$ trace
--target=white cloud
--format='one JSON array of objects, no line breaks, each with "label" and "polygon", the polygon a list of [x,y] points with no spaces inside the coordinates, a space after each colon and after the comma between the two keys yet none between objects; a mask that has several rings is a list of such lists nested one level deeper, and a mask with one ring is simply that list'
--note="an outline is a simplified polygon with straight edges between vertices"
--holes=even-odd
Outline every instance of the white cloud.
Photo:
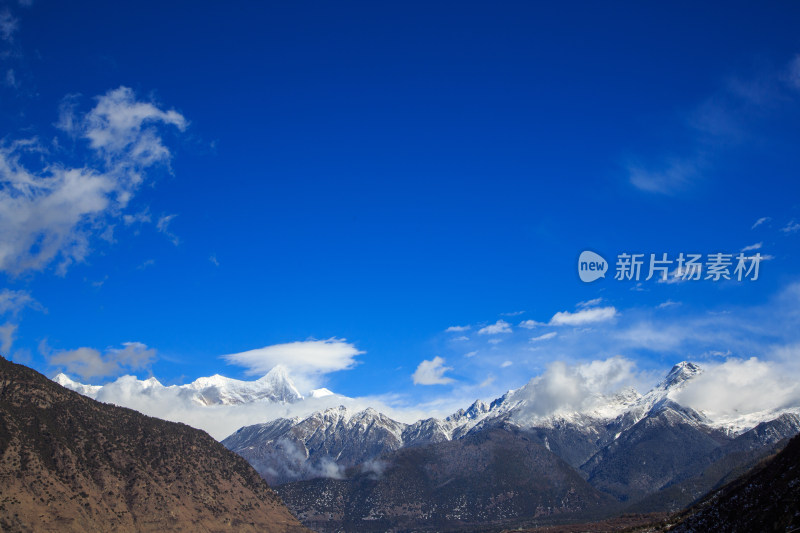
[{"label": "white cloud", "polygon": [[514,311],[516,312],[512,312],[500,313],[502,317],[503,316],[511,317],[518,316],[524,314],[525,311]]},{"label": "white cloud", "polygon": [[6,288],[0,291],[0,315],[7,313],[15,315],[25,308],[29,307],[37,309],[41,309],[41,307],[31,296],[27,291],[21,290],[14,290]]},{"label": "white cloud", "polygon": [[30,270],[40,270],[59,258],[59,272],[64,273],[71,263],[83,261],[89,252],[91,237],[109,233],[108,217],[119,216],[144,179],[144,171],[157,164],[169,165],[170,152],[164,145],[156,127],[160,125],[174,126],[182,130],[187,123],[176,111],[163,111],[151,104],[137,101],[131,89],[122,87],[97,98],[97,105],[84,116],[76,115],[74,106],[63,106],[59,127],[71,135],[89,141],[90,150],[104,161],[98,165],[73,168],[54,161],[45,161],[37,171],[28,168],[21,162],[27,154],[35,153],[46,160],[50,154],[35,138],[0,144],[0,227],[5,228],[0,238],[0,269],[15,275]]},{"label": "white cloud", "polygon": [[81,135],[89,140],[90,146],[102,154],[112,163],[126,165],[130,163],[129,158],[134,159],[137,163],[147,165],[167,160],[171,154],[152,125],[159,123],[175,126],[182,132],[187,126],[187,120],[175,110],[163,111],[151,103],[137,101],[134,93],[130,88],[120,87],[97,99],[97,104],[83,120]]},{"label": "white cloud", "polygon": [[216,256],[217,255],[211,255],[209,258],[209,260],[214,266],[219,267],[220,264]]},{"label": "white cloud", "polygon": [[542,326],[547,324],[539,322],[531,319],[529,319],[521,322],[520,321],[519,327],[521,327],[527,329],[533,329],[538,326]]},{"label": "white cloud", "polygon": [[755,221],[756,222],[752,225],[751,229],[754,229],[763,224],[770,221],[772,217],[762,217]]},{"label": "white cloud", "polygon": [[501,319],[494,324],[488,325],[478,330],[478,334],[491,335],[496,334],[507,333],[511,333],[511,327],[509,323]]},{"label": "white cloud", "polygon": [[661,170],[651,170],[638,166],[630,166],[628,170],[630,183],[640,190],[651,193],[670,195],[674,194],[686,188],[698,175],[697,164],[689,160],[676,159],[669,161]]},{"label": "white cloud", "polygon": [[445,362],[443,358],[437,356],[432,360],[423,360],[418,366],[412,376],[413,381],[415,385],[442,385],[451,383],[455,381],[453,378],[443,375],[448,371],[454,370],[453,368],[444,366]]},{"label": "white cloud", "polygon": [[148,367],[156,357],[156,350],[138,342],[125,342],[122,348],[108,348],[104,354],[93,348],[83,347],[73,350],[51,351],[44,342],[39,348],[50,366],[61,369],[69,373],[78,375],[85,379],[117,375],[126,370],[134,370]]},{"label": "white cloud", "polygon": [[743,247],[740,252],[744,252],[761,249],[763,245],[763,242],[759,242],[748,246]]},{"label": "white cloud", "polygon": [[288,369],[293,377],[303,389],[310,389],[325,374],[351,368],[357,364],[355,357],[365,353],[343,339],[331,338],[326,340],[311,340],[272,345],[257,349],[222,356],[228,363],[247,368],[247,375],[264,375],[275,366],[282,365]]},{"label": "white cloud", "polygon": [[151,219],[150,213],[146,210],[138,213],[132,214],[127,214],[123,215],[123,221],[125,225],[131,225],[137,223],[150,223]]},{"label": "white cloud", "polygon": [[795,233],[800,230],[800,223],[798,223],[794,220],[791,220],[785,227],[781,228],[781,231],[787,234],[794,233]]},{"label": "white cloud", "polygon": [[0,354],[7,358],[8,357],[15,338],[16,331],[18,326],[16,324],[6,323],[0,327]]},{"label": "white cloud", "polygon": [[530,342],[538,342],[546,340],[551,339],[557,336],[557,332],[550,332],[534,337],[530,338]]},{"label": "white cloud", "polygon": [[18,29],[18,20],[12,15],[8,9],[0,10],[0,39],[7,42],[13,41],[14,35]]},{"label": "white cloud", "polygon": [[454,341],[458,341],[459,342],[464,341],[468,341],[470,337],[466,336],[462,336],[455,337],[450,340]]},{"label": "white cloud", "polygon": [[550,320],[549,325],[555,326],[562,325],[574,326],[607,321],[617,317],[617,312],[616,308],[612,306],[607,307],[602,307],[586,309],[572,313],[567,311],[557,312]]},{"label": "white cloud", "polygon": [[500,343],[504,341],[503,340],[499,338],[490,338],[489,340],[488,338],[488,343],[493,344],[495,345]]},{"label": "white cloud", "polygon": [[676,302],[671,300],[672,299],[668,299],[657,306],[658,309],[662,309],[670,307],[677,306],[681,305],[680,302]]},{"label": "white cloud", "polygon": [[172,220],[178,215],[175,214],[161,216],[157,222],[156,227],[158,231],[168,237],[172,243],[176,246],[180,244],[179,238],[173,233],[169,229],[169,225]]},{"label": "white cloud", "polygon": [[556,412],[579,411],[591,407],[595,401],[601,400],[600,395],[614,393],[624,386],[634,384],[638,379],[635,373],[635,362],[620,356],[616,356],[603,360],[597,360],[572,366],[560,361],[551,363],[543,374],[532,379],[515,393],[515,399],[525,399],[525,405],[520,416],[547,416]]},{"label": "white cloud", "polygon": [[716,418],[729,416],[735,418],[745,414],[779,409],[800,405],[800,383],[792,373],[788,373],[777,363],[752,357],[748,359],[731,358],[719,364],[708,365],[702,374],[688,383],[675,397],[677,401],[704,412]]},{"label": "white cloud", "polygon": [[591,299],[586,301],[582,301],[577,304],[577,307],[582,308],[584,308],[593,307],[598,305],[603,302],[603,298],[599,297],[597,298]]},{"label": "white cloud", "polygon": [[466,353],[465,352],[464,357],[470,358],[473,357],[478,354],[478,351],[472,351],[470,352]]},{"label": "white cloud", "polygon": [[509,360],[505,360],[500,366],[502,368],[506,368],[513,365],[513,362]]},{"label": "white cloud", "polygon": [[468,330],[472,327],[468,325],[464,326],[451,326],[449,327],[444,331],[449,332],[463,332]]}]

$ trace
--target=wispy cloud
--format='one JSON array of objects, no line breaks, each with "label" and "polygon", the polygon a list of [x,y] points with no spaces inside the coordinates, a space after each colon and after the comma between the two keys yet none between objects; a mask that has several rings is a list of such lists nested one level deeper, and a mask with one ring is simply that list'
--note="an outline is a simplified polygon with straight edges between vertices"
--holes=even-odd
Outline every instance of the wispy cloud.
[{"label": "wispy cloud", "polygon": [[138,342],[129,342],[123,343],[122,348],[109,348],[103,353],[93,348],[83,347],[72,350],[53,351],[43,341],[40,345],[40,351],[50,366],[87,379],[118,375],[123,372],[146,368],[155,360],[156,350]]},{"label": "wispy cloud", "polygon": [[470,330],[471,326],[467,325],[463,326],[451,326],[449,327],[444,331],[449,332],[462,332]]},{"label": "wispy cloud", "polygon": [[674,159],[664,164],[660,168],[656,168],[635,164],[628,165],[628,170],[630,183],[635,187],[645,192],[669,195],[675,194],[684,190],[700,175],[697,161],[686,159]]},{"label": "wispy cloud", "polygon": [[615,307],[610,306],[606,307],[600,307],[581,310],[573,313],[566,311],[556,313],[549,322],[549,325],[556,326],[576,326],[608,321],[616,317],[618,313]]},{"label": "wispy cloud", "polygon": [[763,242],[759,242],[751,245],[746,246],[741,249],[742,252],[744,252],[756,250],[761,249],[763,245]]},{"label": "wispy cloud", "polygon": [[800,231],[800,223],[796,222],[795,220],[791,220],[787,225],[782,228],[781,227],[781,231],[787,234],[791,234]]},{"label": "wispy cloud", "polygon": [[26,307],[41,310],[41,306],[31,295],[28,291],[22,290],[14,290],[6,288],[0,291],[0,315],[8,313],[16,315]]},{"label": "wispy cloud", "polygon": [[597,297],[599,298],[596,298],[585,301],[578,302],[577,307],[581,308],[585,308],[597,306],[603,302],[603,298],[601,297]]},{"label": "wispy cloud", "polygon": [[156,225],[157,230],[161,233],[168,237],[171,242],[176,246],[180,244],[180,240],[174,233],[170,231],[169,226],[172,220],[173,220],[178,216],[175,214],[171,214],[169,215],[165,215],[160,217]]},{"label": "wispy cloud", "polygon": [[12,15],[10,11],[7,8],[0,11],[0,39],[7,42],[11,42],[14,38],[14,36],[19,27],[19,22],[17,18]]},{"label": "wispy cloud", "polygon": [[14,341],[18,325],[10,323],[7,323],[0,326],[0,353],[7,358]]},{"label": "wispy cloud", "polygon": [[[774,117],[778,114],[783,103],[795,99],[798,87],[796,82],[797,58],[794,58],[785,68],[762,73],[748,78],[730,78],[713,94],[700,103],[685,118],[685,132],[682,136],[691,139],[688,147],[674,153],[647,157],[638,157],[626,164],[627,176],[631,185],[644,192],[662,195],[675,195],[686,191],[712,171],[722,155],[733,147],[740,146],[748,140],[753,132],[763,127],[764,116]],[[766,217],[755,224],[753,228],[767,221]]]},{"label": "wispy cloud", "polygon": [[529,339],[530,342],[537,342],[544,341],[550,339],[551,339],[557,336],[557,332],[549,332]]},{"label": "wispy cloud", "polygon": [[131,89],[121,87],[97,98],[95,107],[83,115],[78,114],[72,105],[63,108],[59,127],[70,135],[87,142],[91,153],[102,162],[94,166],[70,167],[53,160],[45,162],[40,169],[30,169],[23,162],[31,153],[46,159],[52,159],[47,149],[36,138],[0,143],[0,226],[4,227],[0,239],[0,269],[15,275],[31,270],[41,270],[57,259],[59,272],[64,273],[71,263],[83,261],[90,251],[90,238],[107,233],[110,218],[119,216],[144,180],[146,171],[156,165],[169,165],[171,154],[164,144],[158,126],[171,126],[183,131],[186,126],[186,120],[175,111],[163,111],[151,103],[137,100]]},{"label": "wispy cloud", "polygon": [[765,223],[769,222],[771,219],[770,217],[762,217],[758,219],[757,219],[753,225],[752,225],[751,229],[754,229]]}]

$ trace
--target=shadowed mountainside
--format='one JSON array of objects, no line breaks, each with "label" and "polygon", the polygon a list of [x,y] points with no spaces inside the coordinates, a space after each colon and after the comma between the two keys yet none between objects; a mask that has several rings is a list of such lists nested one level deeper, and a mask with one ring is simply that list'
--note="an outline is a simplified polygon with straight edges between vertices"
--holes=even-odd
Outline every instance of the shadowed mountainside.
[{"label": "shadowed mountainside", "polygon": [[240,457],[229,451],[205,433],[185,425],[152,418],[132,410],[100,403],[64,388],[31,369],[0,358],[0,531],[168,531],[172,530],[211,531],[305,531],[263,479]]},{"label": "shadowed mountainside", "polygon": [[398,450],[347,471],[348,479],[321,478],[282,485],[276,489],[306,525],[320,531],[457,530],[492,527],[533,519],[549,520],[562,516],[595,516],[615,505],[614,500],[591,487],[574,469],[545,447],[531,440],[526,433],[512,430],[493,429],[459,440]]}]

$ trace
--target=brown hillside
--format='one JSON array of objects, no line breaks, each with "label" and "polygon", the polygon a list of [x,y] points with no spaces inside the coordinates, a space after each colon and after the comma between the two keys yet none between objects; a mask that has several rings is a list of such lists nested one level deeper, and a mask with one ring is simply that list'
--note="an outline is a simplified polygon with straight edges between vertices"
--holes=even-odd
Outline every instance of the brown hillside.
[{"label": "brown hillside", "polygon": [[242,458],[229,451],[207,434],[183,424],[168,422],[143,415],[135,411],[97,402],[62,387],[29,368],[12,363],[0,357],[0,530],[5,531],[249,531],[282,532],[306,531],[292,515],[266,483]]}]

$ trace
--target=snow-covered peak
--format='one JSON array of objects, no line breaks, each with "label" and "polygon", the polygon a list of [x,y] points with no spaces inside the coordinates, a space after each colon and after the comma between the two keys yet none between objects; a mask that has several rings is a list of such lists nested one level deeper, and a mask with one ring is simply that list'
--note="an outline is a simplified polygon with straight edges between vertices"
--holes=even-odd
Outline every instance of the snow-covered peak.
[{"label": "snow-covered peak", "polygon": [[89,397],[95,398],[98,392],[102,388],[101,386],[85,385],[71,379],[63,373],[58,373],[52,380],[62,386],[69,389]]},{"label": "snow-covered peak", "polygon": [[678,387],[682,387],[685,382],[701,374],[703,370],[700,366],[694,363],[686,361],[684,361],[675,365],[666,376],[656,387],[657,389],[668,390],[673,390]]},{"label": "snow-covered peak", "polygon": [[334,393],[325,387],[317,389],[312,390],[308,393],[310,398],[320,398],[334,395]]},{"label": "snow-covered peak", "polygon": [[[138,390],[142,394],[151,394],[158,389],[168,389],[176,391],[179,395],[201,405],[232,405],[245,404],[262,401],[277,403],[293,403],[303,399],[284,367],[276,367],[263,377],[253,381],[237,380],[217,374],[207,377],[201,377],[188,384],[165,387],[155,377],[131,382],[132,377],[124,378],[129,389],[132,384],[134,392]],[[114,387],[117,381],[105,386],[80,384],[61,373],[52,379],[64,387],[96,399],[105,387]],[[330,394],[334,394],[325,389]]]}]

